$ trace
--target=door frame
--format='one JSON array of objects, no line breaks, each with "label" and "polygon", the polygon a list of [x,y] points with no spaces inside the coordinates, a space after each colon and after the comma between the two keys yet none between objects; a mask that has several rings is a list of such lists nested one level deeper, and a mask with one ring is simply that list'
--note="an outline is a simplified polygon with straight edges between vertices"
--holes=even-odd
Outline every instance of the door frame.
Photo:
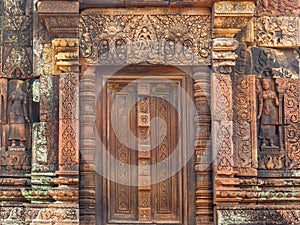
[{"label": "door frame", "polygon": [[[103,93],[106,93],[106,83],[108,77],[112,80],[120,80],[120,79],[129,81],[146,76],[159,76],[168,79],[173,79],[180,80],[184,89],[187,92],[191,99],[193,99],[193,79],[187,75],[184,71],[172,66],[129,66],[115,72],[112,77],[112,75],[104,69],[97,69],[95,73],[96,75],[96,87],[100,86]],[[193,156],[189,161],[187,165],[183,167],[182,172],[182,194],[183,192],[182,201],[182,206],[183,224],[186,225],[195,224],[195,200],[196,180],[194,168],[195,164],[195,157]],[[96,211],[96,215],[97,225],[106,225],[108,220],[107,215],[108,215],[107,186],[107,180],[96,172],[95,177],[96,205],[95,209]],[[105,103],[102,108],[100,117],[102,122],[106,121],[100,125],[105,127],[108,120],[106,115],[107,107],[106,96],[99,97],[101,93],[98,93],[96,102],[101,101],[101,104]],[[194,118],[185,118],[187,123],[189,121],[189,126],[184,128],[187,135],[191,136],[195,136],[195,130],[188,128],[196,126],[191,122]],[[182,102],[182,113],[183,117],[187,116],[187,102]],[[107,146],[107,133],[102,133],[102,143]],[[194,146],[186,146],[194,143],[185,143],[188,142],[184,139],[182,145],[189,148]],[[133,225],[137,224],[141,225],[145,225],[150,223],[125,223],[128,225]],[[95,162],[103,162],[103,154],[100,158],[96,158]],[[104,169],[99,167],[99,165],[95,165],[97,170],[101,170],[101,171],[105,173],[108,171],[102,171]],[[95,150],[95,155],[96,157],[100,155],[99,150]],[[167,222],[158,224],[162,225],[171,224]],[[103,127],[105,131],[107,129]],[[182,157],[187,157],[183,155]],[[115,224],[109,223],[111,225]]]}]

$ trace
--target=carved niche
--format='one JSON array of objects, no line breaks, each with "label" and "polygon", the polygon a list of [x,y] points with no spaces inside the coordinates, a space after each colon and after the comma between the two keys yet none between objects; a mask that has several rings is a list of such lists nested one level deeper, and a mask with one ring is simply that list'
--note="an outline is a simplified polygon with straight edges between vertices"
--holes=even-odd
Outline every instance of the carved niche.
[{"label": "carved niche", "polygon": [[258,130],[259,162],[259,169],[264,177],[267,173],[269,177],[275,175],[280,171],[285,170],[289,173],[295,169],[299,169],[300,158],[298,150],[299,148],[299,96],[299,79],[278,77],[271,69],[267,69],[262,74],[261,78],[257,78],[256,88],[257,92]]},{"label": "carved niche", "polygon": [[175,9],[161,10],[153,10],[150,15],[147,10],[141,9],[129,14],[124,10],[86,10],[82,12],[79,24],[81,53],[88,63],[93,64],[111,65],[116,64],[135,64],[145,62],[152,64],[194,65],[205,64],[210,64],[210,38],[211,28],[210,24],[211,18],[210,13],[207,9],[194,8],[179,11]]},{"label": "carved niche", "polygon": [[29,81],[20,79],[21,77],[20,70],[16,69],[15,73],[12,75],[15,79],[8,80],[4,78],[0,79],[1,87],[1,122],[0,126],[1,136],[0,134],[1,146],[1,166],[6,170],[28,170],[30,167],[30,152],[28,151],[31,147],[31,133],[30,129],[31,123],[30,118],[30,109],[31,103],[29,100],[30,93],[28,91]]}]

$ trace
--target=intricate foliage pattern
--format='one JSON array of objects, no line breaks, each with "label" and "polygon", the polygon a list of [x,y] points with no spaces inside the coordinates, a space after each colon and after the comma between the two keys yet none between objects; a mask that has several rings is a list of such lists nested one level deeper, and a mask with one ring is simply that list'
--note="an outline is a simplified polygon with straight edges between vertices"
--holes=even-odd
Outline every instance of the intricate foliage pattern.
[{"label": "intricate foliage pattern", "polygon": [[299,46],[300,42],[298,37],[300,36],[300,18],[286,17],[269,17],[265,16],[257,19],[257,29],[256,33],[257,43],[259,46],[274,47],[292,47]]},{"label": "intricate foliage pattern", "polygon": [[252,170],[253,167],[257,166],[257,146],[256,139],[257,141],[256,130],[256,119],[255,80],[255,76],[246,76],[234,75],[234,104],[235,108],[234,113],[234,134],[235,164],[238,168],[238,172],[247,176],[252,175],[256,175],[255,170]]},{"label": "intricate foliage pattern", "polygon": [[80,32],[81,40],[80,42],[82,55],[89,63],[110,64],[134,64],[142,62],[152,63],[189,65],[196,64],[210,64],[210,15],[206,12],[194,15],[151,15],[147,14],[129,15],[107,15],[107,12],[102,15],[97,15],[87,12],[81,16],[80,23]]},{"label": "intricate foliage pattern", "polygon": [[77,125],[78,117],[78,102],[77,104],[78,96],[78,74],[68,73],[66,74],[62,74],[60,80],[60,103],[61,101],[60,110],[60,133],[59,138],[60,146],[59,144],[60,156],[60,161],[59,163],[61,167],[67,170],[73,170],[77,168],[78,164],[78,129]]}]

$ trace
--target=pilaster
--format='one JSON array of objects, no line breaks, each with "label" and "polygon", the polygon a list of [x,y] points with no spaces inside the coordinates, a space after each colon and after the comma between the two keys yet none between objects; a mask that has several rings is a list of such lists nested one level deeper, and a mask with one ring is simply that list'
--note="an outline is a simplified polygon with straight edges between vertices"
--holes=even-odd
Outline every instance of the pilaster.
[{"label": "pilaster", "polygon": [[96,224],[95,200],[96,196],[95,185],[95,164],[94,157],[96,132],[95,127],[96,87],[95,66],[87,66],[83,71],[82,75],[80,79],[79,92],[80,116],[79,114],[80,128],[80,158],[81,156],[80,165],[80,194],[79,192],[80,200],[79,199],[80,206],[80,218],[81,224],[91,225]]},{"label": "pilaster", "polygon": [[213,204],[212,175],[212,160],[211,137],[211,113],[210,106],[211,102],[210,99],[211,95],[210,90],[211,86],[210,79],[210,70],[201,68],[193,74],[194,81],[194,97],[197,109],[197,114],[195,118],[196,134],[199,134],[195,139],[195,153],[196,157],[195,164],[195,170],[197,183],[196,184],[196,223],[200,225],[203,224],[213,224]]}]

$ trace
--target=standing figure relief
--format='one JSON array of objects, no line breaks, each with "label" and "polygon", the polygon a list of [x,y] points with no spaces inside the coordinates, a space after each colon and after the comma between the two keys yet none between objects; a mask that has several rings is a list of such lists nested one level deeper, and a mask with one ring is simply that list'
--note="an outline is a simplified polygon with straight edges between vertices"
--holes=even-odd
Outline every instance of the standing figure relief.
[{"label": "standing figure relief", "polygon": [[18,142],[20,147],[25,147],[26,139],[26,132],[25,123],[30,121],[29,120],[27,112],[27,94],[22,90],[22,86],[23,82],[21,81],[17,81],[16,87],[14,91],[11,92],[8,98],[8,114],[9,130],[9,134],[8,139],[11,143],[10,147],[16,147]]},{"label": "standing figure relief", "polygon": [[259,137],[262,141],[262,142],[261,146],[264,147],[268,145],[272,147],[275,147],[275,140],[279,138],[278,137],[276,129],[278,125],[278,113],[279,101],[276,93],[271,87],[271,79],[265,78],[261,81],[262,86],[262,90],[258,95],[258,107],[259,105],[258,112],[258,118],[260,121],[260,126]]}]

